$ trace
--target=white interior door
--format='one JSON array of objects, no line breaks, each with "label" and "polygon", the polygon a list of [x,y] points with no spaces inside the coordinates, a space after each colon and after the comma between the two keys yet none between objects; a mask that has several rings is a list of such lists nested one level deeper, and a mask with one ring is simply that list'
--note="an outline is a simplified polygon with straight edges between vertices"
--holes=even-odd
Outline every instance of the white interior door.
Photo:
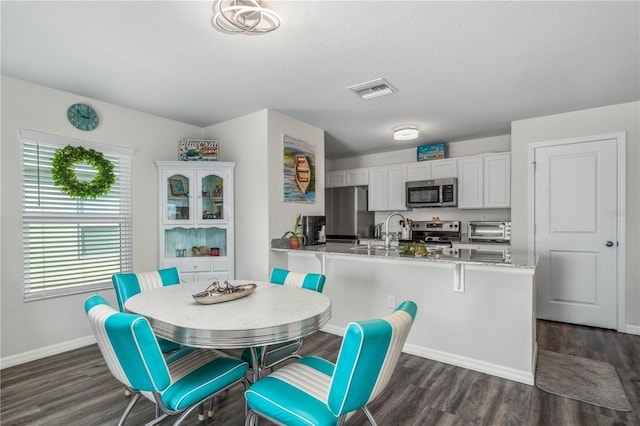
[{"label": "white interior door", "polygon": [[535,190],[535,250],[540,257],[537,272],[537,304],[538,318],[615,329],[617,322],[617,214],[617,138],[592,140],[534,148],[535,174],[534,182]]}]

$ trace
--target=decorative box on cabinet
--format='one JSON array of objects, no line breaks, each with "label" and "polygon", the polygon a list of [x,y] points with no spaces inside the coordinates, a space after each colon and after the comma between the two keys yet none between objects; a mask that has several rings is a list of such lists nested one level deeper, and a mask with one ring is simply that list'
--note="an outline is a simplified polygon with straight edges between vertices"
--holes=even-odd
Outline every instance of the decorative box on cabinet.
[{"label": "decorative box on cabinet", "polygon": [[197,281],[215,279],[234,279],[234,173],[235,163],[221,162],[156,161],[158,173],[158,203],[159,213],[158,230],[158,268],[175,267],[179,270],[182,281]]}]

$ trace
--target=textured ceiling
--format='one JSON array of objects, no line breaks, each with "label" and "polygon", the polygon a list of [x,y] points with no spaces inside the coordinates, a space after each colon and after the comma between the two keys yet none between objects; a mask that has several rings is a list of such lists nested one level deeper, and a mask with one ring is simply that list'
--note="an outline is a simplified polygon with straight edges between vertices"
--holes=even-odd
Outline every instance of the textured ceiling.
[{"label": "textured ceiling", "polygon": [[[455,141],[509,133],[512,120],[640,100],[640,2],[453,2],[405,1],[264,1],[284,20],[280,30],[258,36],[222,34],[211,27],[212,2],[165,1],[161,2],[43,2],[1,1],[2,74],[202,127],[268,108],[326,130],[326,157],[335,158],[386,151],[440,141]],[[384,78],[399,91],[394,95],[363,101],[345,87],[380,77]],[[420,139],[400,144],[391,138],[394,126],[413,123],[420,128]]]}]

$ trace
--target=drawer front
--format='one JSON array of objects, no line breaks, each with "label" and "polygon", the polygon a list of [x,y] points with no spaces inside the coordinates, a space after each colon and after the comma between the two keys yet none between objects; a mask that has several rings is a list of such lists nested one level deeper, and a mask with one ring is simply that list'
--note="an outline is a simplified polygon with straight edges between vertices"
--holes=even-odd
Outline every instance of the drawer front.
[{"label": "drawer front", "polygon": [[228,269],[228,260],[226,259],[214,259],[213,262],[213,271],[227,271]]},{"label": "drawer front", "polygon": [[210,259],[204,260],[196,260],[180,261],[180,272],[202,272],[211,271],[212,263]]},{"label": "drawer front", "polygon": [[179,262],[175,261],[168,261],[164,260],[161,264],[161,268],[164,269],[174,267],[180,271]]}]

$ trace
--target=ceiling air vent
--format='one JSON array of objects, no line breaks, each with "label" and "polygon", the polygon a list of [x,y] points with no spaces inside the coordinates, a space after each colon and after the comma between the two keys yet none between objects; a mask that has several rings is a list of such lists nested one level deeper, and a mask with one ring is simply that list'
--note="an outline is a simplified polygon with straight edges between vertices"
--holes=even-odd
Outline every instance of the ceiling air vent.
[{"label": "ceiling air vent", "polygon": [[398,91],[382,78],[377,79],[347,87],[347,89],[353,92],[365,100],[371,99],[377,97],[388,95],[392,94]]}]

